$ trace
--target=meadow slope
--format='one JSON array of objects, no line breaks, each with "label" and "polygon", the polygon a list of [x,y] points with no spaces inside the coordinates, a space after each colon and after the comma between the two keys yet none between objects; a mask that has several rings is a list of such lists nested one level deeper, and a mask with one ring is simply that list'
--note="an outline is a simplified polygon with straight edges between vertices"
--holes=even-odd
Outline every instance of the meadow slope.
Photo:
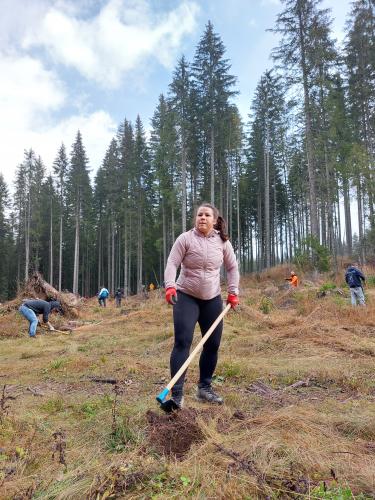
[{"label": "meadow slope", "polygon": [[[112,300],[106,309],[99,308],[95,299],[88,300],[81,311],[79,320],[71,334],[39,330],[35,341],[27,338],[27,323],[16,311],[0,316],[0,499],[34,499],[179,498],[184,497],[205,499],[330,498],[375,498],[375,288],[367,288],[367,308],[351,308],[346,292],[332,291],[334,279],[321,276],[315,280],[308,276],[298,291],[291,292],[281,287],[287,269],[278,268],[266,274],[242,279],[241,308],[227,315],[219,362],[214,384],[225,400],[223,407],[201,404],[194,400],[197,360],[189,370],[186,385],[186,409],[171,417],[162,414],[154,398],[168,381],[169,356],[173,341],[172,310],[157,289],[148,299],[132,297],[117,310]],[[326,296],[317,298],[318,290],[328,290]],[[367,274],[374,275],[375,271],[367,268]],[[335,284],[343,287],[339,277]]]}]

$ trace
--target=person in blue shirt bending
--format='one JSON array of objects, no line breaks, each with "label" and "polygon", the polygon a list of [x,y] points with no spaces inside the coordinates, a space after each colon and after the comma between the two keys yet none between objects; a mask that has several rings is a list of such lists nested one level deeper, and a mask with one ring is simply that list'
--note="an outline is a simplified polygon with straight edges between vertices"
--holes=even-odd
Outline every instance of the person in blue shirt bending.
[{"label": "person in blue shirt bending", "polygon": [[345,280],[348,285],[350,289],[351,295],[351,304],[356,307],[357,303],[360,305],[365,305],[365,298],[363,290],[363,285],[365,282],[365,277],[361,271],[353,264],[349,264],[346,271],[345,276]]}]

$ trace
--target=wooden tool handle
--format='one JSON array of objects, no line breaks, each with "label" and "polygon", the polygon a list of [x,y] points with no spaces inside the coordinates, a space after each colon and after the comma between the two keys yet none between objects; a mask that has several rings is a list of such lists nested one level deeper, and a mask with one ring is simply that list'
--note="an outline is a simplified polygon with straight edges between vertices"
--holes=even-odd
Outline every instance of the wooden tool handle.
[{"label": "wooden tool handle", "polygon": [[184,363],[165,388],[170,391],[180,377],[185,371],[198,352],[204,344],[208,339],[219,323],[232,306],[229,303],[222,312],[217,318],[205,334]]}]

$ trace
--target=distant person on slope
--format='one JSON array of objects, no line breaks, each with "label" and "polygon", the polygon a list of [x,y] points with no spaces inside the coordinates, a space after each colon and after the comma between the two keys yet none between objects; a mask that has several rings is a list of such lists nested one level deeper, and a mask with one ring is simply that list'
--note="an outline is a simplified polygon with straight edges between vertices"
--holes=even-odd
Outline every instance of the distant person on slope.
[{"label": "distant person on slope", "polygon": [[105,307],[106,307],[106,301],[109,296],[109,292],[107,288],[103,287],[102,287],[98,295],[98,301],[100,306]]},{"label": "distant person on slope", "polygon": [[353,264],[348,264],[347,269],[345,275],[345,280],[348,285],[350,289],[351,295],[351,305],[356,306],[358,301],[359,305],[365,305],[365,298],[363,290],[362,282],[365,283],[365,277],[361,271]]},{"label": "distant person on slope", "polygon": [[115,293],[115,297],[116,307],[121,307],[122,293],[122,292],[121,288],[118,288]]},{"label": "distant person on slope", "polygon": [[298,277],[294,271],[291,271],[290,276],[289,278],[285,278],[285,280],[289,281],[292,288],[297,287],[298,287],[299,283],[299,281]]},{"label": "distant person on slope", "polygon": [[[174,332],[174,345],[171,355],[170,362],[171,376],[173,377],[189,356],[189,352],[196,323],[198,322],[203,336],[223,309],[220,284],[220,269],[223,263],[227,273],[227,284],[228,294],[227,301],[234,309],[239,303],[238,297],[239,275],[237,261],[226,231],[226,223],[219,213],[218,209],[212,205],[205,203],[198,208],[195,218],[195,227],[179,236],[172,247],[165,271],[166,301],[173,306]],[[213,375],[217,362],[223,327],[222,320],[204,345],[200,358],[199,366],[200,374],[197,391],[197,399],[212,403],[223,404],[223,399],[215,393],[211,384]],[[172,389],[172,398],[178,407],[183,407],[183,397],[184,373]],[[182,266],[179,277],[175,282],[178,267]]]},{"label": "distant person on slope", "polygon": [[29,334],[30,338],[35,338],[36,334],[36,330],[38,323],[38,319],[36,315],[43,314],[43,323],[47,325],[50,331],[55,331],[54,327],[50,324],[49,320],[49,316],[52,311],[55,310],[62,313],[61,305],[59,301],[52,300],[48,302],[48,301],[37,299],[33,300],[27,300],[23,302],[18,311],[29,321]]}]

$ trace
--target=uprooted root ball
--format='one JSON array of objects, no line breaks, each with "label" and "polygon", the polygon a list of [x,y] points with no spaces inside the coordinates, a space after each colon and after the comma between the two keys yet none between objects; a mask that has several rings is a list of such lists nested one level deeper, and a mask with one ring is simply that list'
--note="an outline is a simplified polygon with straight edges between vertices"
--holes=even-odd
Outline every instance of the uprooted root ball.
[{"label": "uprooted root ball", "polygon": [[148,434],[151,447],[157,452],[173,458],[182,459],[189,450],[193,443],[204,441],[204,436],[196,420],[197,416],[197,412],[191,409],[184,409],[170,414],[160,415],[150,410],[147,413],[147,418],[149,425]]}]

